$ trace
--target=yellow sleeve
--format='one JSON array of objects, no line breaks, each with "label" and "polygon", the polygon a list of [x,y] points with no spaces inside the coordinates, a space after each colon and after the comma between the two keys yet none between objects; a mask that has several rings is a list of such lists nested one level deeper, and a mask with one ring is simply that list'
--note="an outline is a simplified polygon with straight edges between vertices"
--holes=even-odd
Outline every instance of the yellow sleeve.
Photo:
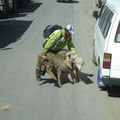
[{"label": "yellow sleeve", "polygon": [[49,38],[46,39],[47,42],[45,44],[43,48],[43,51],[46,52],[51,48],[54,46],[56,38],[60,36],[61,35],[61,31],[59,30],[57,30],[51,34]]}]

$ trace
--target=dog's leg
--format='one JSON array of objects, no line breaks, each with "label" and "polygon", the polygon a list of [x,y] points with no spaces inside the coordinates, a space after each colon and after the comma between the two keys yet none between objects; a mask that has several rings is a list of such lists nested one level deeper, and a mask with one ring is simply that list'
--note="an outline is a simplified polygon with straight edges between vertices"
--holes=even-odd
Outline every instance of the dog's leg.
[{"label": "dog's leg", "polygon": [[68,74],[68,78],[71,83],[74,84],[73,77],[70,75],[73,73],[69,72]]},{"label": "dog's leg", "polygon": [[75,75],[77,74],[73,73],[77,71],[71,70],[71,76],[73,80],[74,85],[76,82],[76,76]]},{"label": "dog's leg", "polygon": [[46,70],[49,75],[50,76],[55,80],[57,80],[57,78],[53,70],[49,67],[47,67]]},{"label": "dog's leg", "polygon": [[54,80],[57,80],[58,87],[62,87],[61,80],[61,76],[60,78],[61,73],[59,72],[58,71],[56,76],[54,72],[55,71],[53,71],[50,69],[48,69],[47,72]]},{"label": "dog's leg", "polygon": [[58,82],[58,86],[61,87],[62,87],[61,80],[61,72],[57,71]]},{"label": "dog's leg", "polygon": [[81,81],[79,79],[79,73],[78,69],[74,69],[73,71],[75,78],[76,82],[77,82]]}]

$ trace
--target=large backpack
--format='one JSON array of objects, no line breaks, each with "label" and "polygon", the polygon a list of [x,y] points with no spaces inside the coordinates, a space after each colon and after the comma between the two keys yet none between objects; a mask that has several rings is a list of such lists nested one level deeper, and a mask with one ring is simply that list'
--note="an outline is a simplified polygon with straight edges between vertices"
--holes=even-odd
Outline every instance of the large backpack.
[{"label": "large backpack", "polygon": [[43,32],[43,36],[45,39],[49,37],[54,31],[59,29],[63,29],[62,26],[55,24],[53,25],[49,24],[51,25],[47,25],[44,30]]}]

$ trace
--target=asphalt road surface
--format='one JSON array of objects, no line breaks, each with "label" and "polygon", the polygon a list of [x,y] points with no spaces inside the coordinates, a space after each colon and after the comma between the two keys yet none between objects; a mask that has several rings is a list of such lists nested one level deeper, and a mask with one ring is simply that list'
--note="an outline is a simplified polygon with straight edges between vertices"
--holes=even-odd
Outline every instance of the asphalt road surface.
[{"label": "asphalt road surface", "polygon": [[[120,116],[120,88],[113,87],[106,89],[102,91],[97,87],[96,80],[97,72],[97,68],[92,62],[92,48],[94,28],[95,20],[92,16],[93,10],[96,9],[95,2],[94,0],[75,0],[71,3],[65,2],[58,2],[55,0],[34,0],[25,8],[19,10],[19,14],[15,15],[9,15],[7,19],[1,19],[0,22],[0,120],[119,120]],[[48,75],[45,75],[42,81],[38,82],[35,78],[35,68],[37,60],[37,56],[42,50],[42,45],[44,41],[42,34],[43,30],[47,24],[59,24],[65,26],[69,23],[74,25],[75,34],[73,36],[73,41],[76,47],[78,53],[84,60],[85,64],[80,74],[80,82],[74,85],[68,82],[64,82],[62,88],[55,87],[55,81],[51,79]]]}]

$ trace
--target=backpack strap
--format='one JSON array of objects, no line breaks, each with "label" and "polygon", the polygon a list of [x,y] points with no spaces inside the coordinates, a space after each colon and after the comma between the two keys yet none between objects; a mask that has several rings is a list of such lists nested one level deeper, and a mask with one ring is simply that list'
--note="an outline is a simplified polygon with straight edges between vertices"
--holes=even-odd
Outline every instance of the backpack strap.
[{"label": "backpack strap", "polygon": [[52,50],[56,49],[57,47],[57,43],[61,40],[62,36],[62,32],[61,30],[61,35],[57,37],[53,43],[53,46]]}]

